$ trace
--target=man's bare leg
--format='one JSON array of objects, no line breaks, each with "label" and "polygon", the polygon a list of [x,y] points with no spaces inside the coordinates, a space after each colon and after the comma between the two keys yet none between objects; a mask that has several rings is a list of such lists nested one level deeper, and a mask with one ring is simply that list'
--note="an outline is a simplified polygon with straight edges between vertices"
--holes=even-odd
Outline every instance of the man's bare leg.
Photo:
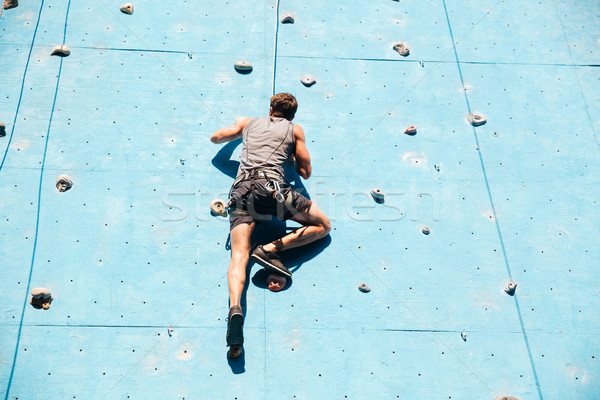
[{"label": "man's bare leg", "polygon": [[304,225],[281,238],[274,241],[263,246],[264,251],[276,251],[278,252],[289,249],[302,246],[315,241],[324,237],[328,234],[331,229],[331,225],[327,216],[320,210],[316,204],[312,203],[307,210],[298,214],[290,219]]},{"label": "man's bare leg", "polygon": [[249,257],[251,246],[251,235],[256,224],[254,221],[250,224],[242,223],[231,230],[230,234],[231,250],[231,261],[228,270],[228,280],[230,299],[230,307],[236,305],[241,306],[241,298],[246,278],[246,269]]},{"label": "man's bare leg", "polygon": [[249,257],[250,249],[250,238],[256,222],[249,224],[242,223],[231,230],[230,235],[232,253],[231,260],[228,270],[228,281],[230,297],[230,308],[228,316],[227,338],[227,343],[230,348],[228,355],[231,359],[239,357],[242,353],[243,337],[243,321],[244,319],[241,307],[241,299],[246,279],[246,269]]}]

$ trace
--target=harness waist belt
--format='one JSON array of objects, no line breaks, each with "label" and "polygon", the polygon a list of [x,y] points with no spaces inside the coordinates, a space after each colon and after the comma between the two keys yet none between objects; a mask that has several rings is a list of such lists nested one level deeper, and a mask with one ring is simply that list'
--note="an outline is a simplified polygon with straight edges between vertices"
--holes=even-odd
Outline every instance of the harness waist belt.
[{"label": "harness waist belt", "polygon": [[238,176],[234,181],[233,186],[235,186],[241,182],[254,179],[264,179],[273,180],[281,182],[285,182],[285,178],[281,174],[276,171],[264,169],[254,170],[249,172],[245,172]]}]

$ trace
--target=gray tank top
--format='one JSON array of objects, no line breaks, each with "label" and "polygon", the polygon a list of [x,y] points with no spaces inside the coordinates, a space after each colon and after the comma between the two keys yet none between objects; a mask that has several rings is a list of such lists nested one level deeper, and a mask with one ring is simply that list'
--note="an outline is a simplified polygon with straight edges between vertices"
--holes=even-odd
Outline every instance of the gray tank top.
[{"label": "gray tank top", "polygon": [[282,176],[284,173],[284,165],[291,157],[295,150],[295,141],[293,131],[293,123],[284,118],[272,117],[267,116],[253,119],[249,121],[242,134],[243,140],[243,144],[238,176],[242,173],[256,168],[273,170],[278,171]]}]

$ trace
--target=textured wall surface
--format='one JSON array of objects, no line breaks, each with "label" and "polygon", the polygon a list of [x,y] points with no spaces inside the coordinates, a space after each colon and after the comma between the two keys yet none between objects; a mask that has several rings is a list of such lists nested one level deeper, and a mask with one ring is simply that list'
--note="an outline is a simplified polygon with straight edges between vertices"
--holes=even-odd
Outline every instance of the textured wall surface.
[{"label": "textured wall surface", "polygon": [[[0,120],[6,124],[6,136],[0,138],[0,393],[4,399],[491,399],[504,394],[526,399],[597,399],[600,395],[600,212],[600,145],[600,1],[382,0],[339,2],[308,0],[135,2],[133,15],[122,14],[118,1],[22,0],[17,8],[4,10],[0,19]],[[294,272],[293,282],[281,293],[268,292],[258,265],[250,265],[246,302],[245,355],[232,363],[226,357],[228,222],[208,214],[211,199],[227,196],[240,152],[239,142],[213,146],[209,134],[239,117],[266,115],[270,95],[284,90],[296,95],[300,105],[295,121],[304,127],[313,162],[313,177],[301,183],[334,223],[331,236],[283,257]],[[32,287],[50,288],[54,299],[49,310],[34,309],[29,303]],[[253,240],[265,243],[295,224],[260,224]],[[63,173],[74,181],[73,189],[59,193],[54,182]],[[472,111],[486,115],[488,123],[475,128],[466,121]],[[232,64],[244,60],[254,65],[251,74],[238,74]],[[72,50],[69,57],[50,56],[53,47],[64,43]],[[387,196],[384,204],[375,204],[368,191],[379,187]],[[405,58],[391,49],[400,40],[412,49]],[[514,297],[502,290],[511,279],[519,284]],[[312,75],[318,83],[306,88],[299,79]],[[295,16],[295,24],[278,23],[287,12]],[[414,137],[402,133],[410,124],[418,127]],[[356,289],[362,282],[372,287],[369,294]]]}]

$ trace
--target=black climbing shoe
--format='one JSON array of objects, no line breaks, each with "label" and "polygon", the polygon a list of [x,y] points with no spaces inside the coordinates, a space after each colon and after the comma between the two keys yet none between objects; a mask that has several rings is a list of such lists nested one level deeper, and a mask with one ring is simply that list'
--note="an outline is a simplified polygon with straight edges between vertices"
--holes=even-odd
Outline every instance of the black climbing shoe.
[{"label": "black climbing shoe", "polygon": [[252,259],[262,266],[269,272],[276,272],[283,275],[289,279],[292,275],[290,270],[286,268],[280,260],[276,252],[265,251],[260,244],[253,252],[251,256]]},{"label": "black climbing shoe", "polygon": [[236,305],[231,307],[229,311],[226,338],[227,344],[230,348],[228,355],[230,359],[238,358],[242,354],[243,336],[243,325],[244,319],[241,308]]}]

